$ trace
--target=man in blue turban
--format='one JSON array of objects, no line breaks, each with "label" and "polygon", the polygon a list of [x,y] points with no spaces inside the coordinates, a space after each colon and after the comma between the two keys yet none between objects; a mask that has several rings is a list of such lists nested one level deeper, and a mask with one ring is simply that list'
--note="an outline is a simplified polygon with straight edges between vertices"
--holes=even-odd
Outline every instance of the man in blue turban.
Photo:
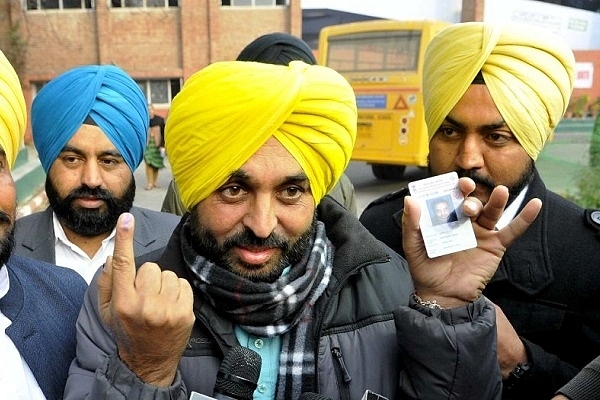
[{"label": "man in blue turban", "polygon": [[42,165],[47,175],[45,187],[50,206],[44,211],[19,219],[16,229],[16,253],[75,269],[90,283],[95,272],[114,251],[114,229],[119,215],[125,212],[132,212],[141,223],[136,231],[136,256],[159,250],[166,245],[168,237],[178,222],[178,218],[167,214],[133,207],[135,188],[134,172],[142,160],[149,128],[149,116],[145,97],[134,80],[121,68],[110,65],[88,65],[74,68],[53,79],[39,91],[32,104],[31,119],[33,139]]}]

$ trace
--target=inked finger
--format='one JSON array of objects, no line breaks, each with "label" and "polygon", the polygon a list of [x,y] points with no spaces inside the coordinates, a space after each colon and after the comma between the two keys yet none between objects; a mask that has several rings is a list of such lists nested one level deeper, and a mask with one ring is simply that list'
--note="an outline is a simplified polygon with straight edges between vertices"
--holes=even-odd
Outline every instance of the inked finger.
[{"label": "inked finger", "polygon": [[115,244],[112,259],[109,267],[112,278],[113,298],[122,295],[126,296],[130,293],[135,290],[135,284],[136,272],[133,247],[134,227],[134,218],[132,214],[128,213],[122,213],[118,219],[116,227]]}]

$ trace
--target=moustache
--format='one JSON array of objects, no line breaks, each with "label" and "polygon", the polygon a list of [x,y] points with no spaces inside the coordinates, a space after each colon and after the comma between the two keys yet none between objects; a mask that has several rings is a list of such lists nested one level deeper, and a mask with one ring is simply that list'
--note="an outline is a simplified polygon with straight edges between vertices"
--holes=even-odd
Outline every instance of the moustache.
[{"label": "moustache", "polygon": [[94,198],[102,200],[111,201],[113,200],[113,196],[107,190],[100,188],[91,188],[84,186],[72,190],[66,197],[65,200],[69,202],[76,199],[81,198]]},{"label": "moustache", "polygon": [[286,249],[288,244],[287,241],[276,234],[272,233],[266,238],[259,238],[249,229],[245,229],[244,231],[233,236],[227,239],[224,244],[225,248],[238,247],[260,247],[279,248]]},{"label": "moustache", "polygon": [[477,186],[481,186],[485,187],[490,190],[493,190],[497,186],[494,181],[486,177],[482,176],[473,170],[464,170],[460,169],[456,171],[459,177],[465,177],[469,178],[473,180]]},{"label": "moustache", "polygon": [[10,215],[9,214],[5,212],[0,210],[0,222],[5,222],[10,223],[11,221]]}]

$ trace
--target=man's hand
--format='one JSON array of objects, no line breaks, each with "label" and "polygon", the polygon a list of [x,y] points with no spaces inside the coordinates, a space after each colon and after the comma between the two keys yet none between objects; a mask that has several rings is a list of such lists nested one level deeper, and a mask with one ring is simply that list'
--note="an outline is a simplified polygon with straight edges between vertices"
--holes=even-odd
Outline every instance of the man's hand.
[{"label": "man's hand", "polygon": [[130,213],[123,213],[117,223],[114,252],[112,257],[108,257],[105,267],[98,280],[98,298],[100,315],[104,323],[110,328],[117,344],[119,356],[138,377],[148,384],[165,387],[171,385],[175,377],[179,361],[187,344],[195,318],[193,311],[193,292],[187,280],[179,278],[171,271],[162,271],[158,265],[153,263],[144,263],[136,273],[133,250],[134,218]]},{"label": "man's hand", "polygon": [[505,315],[501,308],[494,304],[496,311],[497,339],[498,346],[497,344],[498,359],[503,379],[507,379],[510,373],[516,368],[518,363],[528,363],[527,354],[523,343],[514,328]]},{"label": "man's hand", "polygon": [[[487,204],[483,206],[479,200],[473,197],[466,197],[463,206],[464,214],[471,218],[478,246],[474,248],[434,258],[428,258],[419,227],[420,210],[418,202],[409,196],[405,198],[402,226],[404,249],[414,282],[417,294],[424,300],[435,300],[444,308],[460,306],[477,299],[495,272],[507,247],[528,228],[537,216],[541,208],[541,200],[532,199],[519,214],[503,229],[496,231],[495,226],[502,214],[508,200],[508,191],[506,187],[498,186],[493,191]],[[465,197],[474,190],[475,184],[470,178],[461,178],[458,182]]]}]

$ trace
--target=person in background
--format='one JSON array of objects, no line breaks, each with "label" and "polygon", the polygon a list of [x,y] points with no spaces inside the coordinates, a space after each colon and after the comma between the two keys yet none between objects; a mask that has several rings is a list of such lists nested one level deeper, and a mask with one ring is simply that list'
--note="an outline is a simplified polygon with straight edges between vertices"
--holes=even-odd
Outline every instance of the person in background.
[{"label": "person in background", "polygon": [[158,186],[157,185],[159,170],[164,168],[164,158],[165,154],[164,145],[164,132],[165,120],[160,115],[156,114],[154,106],[150,103],[148,106],[149,117],[150,115],[148,138],[144,156],[147,183],[145,189],[150,190]]},{"label": "person in background", "polygon": [[[273,32],[258,37],[244,48],[237,57],[238,61],[251,61],[282,65],[286,65],[295,60],[300,60],[306,63],[316,65],[317,62],[311,49],[308,44],[301,39],[290,34],[278,32]],[[347,175],[343,172],[338,182],[331,190],[328,194],[351,212],[356,215],[358,214],[354,187]],[[182,205],[177,190],[177,185],[173,179],[167,190],[161,209],[164,212],[170,212],[179,215],[183,215],[186,211]]]},{"label": "person in background", "polygon": [[[474,22],[456,24],[442,30],[429,45],[424,62],[423,77],[425,117],[429,132],[429,168],[432,176],[455,171],[462,177],[469,177],[477,183],[473,195],[485,203],[496,184],[509,187],[510,201],[497,225],[500,230],[533,198],[541,198],[543,205],[542,212],[532,225],[505,253],[498,270],[482,294],[498,306],[498,358],[504,379],[505,399],[551,398],[555,391],[567,382],[600,351],[600,316],[597,305],[600,299],[597,283],[600,278],[600,225],[597,211],[585,210],[547,189],[535,166],[535,161],[566,110],[573,89],[575,65],[573,53],[564,40],[547,32],[520,25],[502,25]],[[362,213],[360,220],[368,230],[399,253],[403,255],[401,220],[403,198],[408,194],[406,189],[376,199]]]},{"label": "person in background", "polygon": [[31,112],[31,121],[33,140],[46,176],[45,188],[49,203],[48,209],[17,219],[15,235],[16,241],[15,253],[74,269],[89,283],[97,269],[113,251],[116,221],[121,213],[132,212],[138,221],[135,240],[136,256],[156,252],[161,253],[179,220],[176,216],[133,206],[136,186],[133,173],[141,162],[148,132],[149,118],[146,100],[135,81],[120,68],[112,65],[86,65],[68,70],[46,84],[34,99]]},{"label": "person in background", "polygon": [[70,363],[75,356],[75,324],[87,286],[84,280],[74,271],[43,262],[13,255],[14,231],[17,204],[15,183],[11,171],[22,143],[27,124],[26,107],[18,75],[0,50],[0,327],[1,331],[0,338],[0,398],[15,400],[58,400],[62,397]]},{"label": "person in background", "polygon": [[[137,223],[129,213],[119,219],[114,254],[89,287],[78,323],[77,357],[71,367],[65,393],[65,400],[105,398],[109,394],[118,399],[189,399],[193,392],[212,395],[221,361],[229,349],[241,346],[257,351],[262,359],[254,398],[297,400],[307,391],[333,398],[359,399],[369,389],[388,398],[433,399],[496,399],[501,393],[501,378],[496,356],[495,307],[480,295],[507,246],[534,220],[542,204],[534,199],[508,226],[497,231],[493,228],[509,196],[505,187],[496,188],[485,208],[478,199],[466,198],[463,210],[472,220],[479,242],[476,248],[432,259],[427,258],[418,226],[418,202],[408,197],[405,218],[406,261],[368,233],[353,214],[327,195],[349,163],[356,135],[357,112],[354,92],[345,78],[330,68],[293,61],[286,66],[251,62],[216,62],[192,75],[173,101],[166,126],[166,146],[184,207],[191,212],[184,215],[161,259],[136,266],[131,242]],[[460,189],[467,195],[475,186],[473,180],[463,178]]]}]

